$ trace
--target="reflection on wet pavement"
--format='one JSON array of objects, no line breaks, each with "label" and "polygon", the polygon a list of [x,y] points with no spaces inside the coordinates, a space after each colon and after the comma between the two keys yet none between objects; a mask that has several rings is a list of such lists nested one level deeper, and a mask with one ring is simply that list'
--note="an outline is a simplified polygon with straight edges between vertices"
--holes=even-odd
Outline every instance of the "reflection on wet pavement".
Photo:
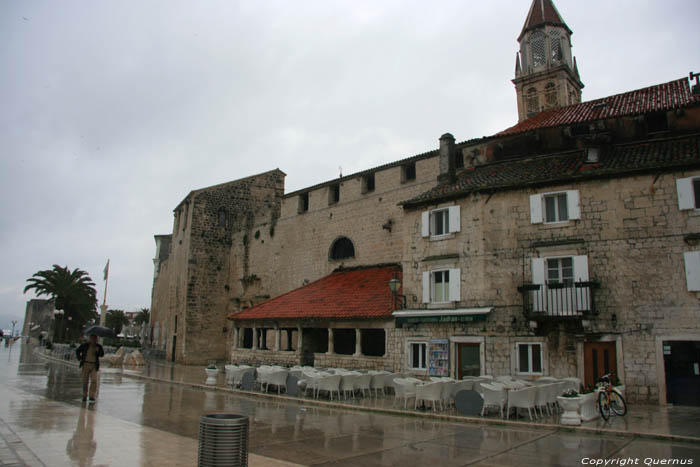
[{"label": "reflection on wet pavement", "polygon": [[[208,413],[235,413],[250,417],[250,465],[317,465],[360,466],[431,465],[450,466],[473,465],[581,465],[582,458],[649,457],[700,459],[700,446],[690,443],[646,440],[608,435],[575,433],[531,427],[457,424],[438,420],[354,411],[271,398],[265,399],[232,392],[212,391],[185,385],[131,378],[116,371],[102,370],[97,404],[86,405],[80,401],[81,389],[77,368],[54,362],[47,363],[31,351],[28,345],[16,345],[0,351],[0,398],[0,426],[8,451],[0,450],[0,461],[20,456],[22,447],[27,449],[22,458],[29,465],[195,465],[200,415]],[[191,381],[189,373],[202,368],[155,367],[143,370],[162,379],[166,370],[174,381]]]}]

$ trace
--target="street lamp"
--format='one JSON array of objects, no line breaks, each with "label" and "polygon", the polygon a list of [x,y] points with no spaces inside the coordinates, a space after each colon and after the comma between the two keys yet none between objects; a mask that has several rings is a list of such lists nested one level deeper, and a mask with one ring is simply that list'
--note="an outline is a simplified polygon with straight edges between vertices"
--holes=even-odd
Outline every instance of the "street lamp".
[{"label": "street lamp", "polygon": [[389,282],[388,284],[393,296],[394,304],[394,309],[401,309],[405,308],[405,302],[406,296],[398,294],[401,284],[401,282],[395,275]]}]

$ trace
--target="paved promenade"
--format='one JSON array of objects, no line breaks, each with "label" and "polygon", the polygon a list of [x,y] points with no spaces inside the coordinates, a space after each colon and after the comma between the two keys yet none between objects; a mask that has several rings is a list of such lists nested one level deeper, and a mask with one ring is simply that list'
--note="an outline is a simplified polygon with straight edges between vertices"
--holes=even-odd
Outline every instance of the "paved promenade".
[{"label": "paved promenade", "polygon": [[700,463],[700,409],[688,408],[631,407],[630,414],[607,426],[594,422],[575,431],[560,428],[552,418],[533,424],[521,421],[505,423],[495,418],[467,420],[452,412],[434,414],[392,409],[392,398],[363,399],[338,406],[327,402],[243,393],[225,388],[222,377],[216,387],[206,386],[203,369],[156,363],[140,370],[102,370],[97,404],[83,404],[77,367],[40,358],[26,344],[18,343],[0,350],[0,465],[63,466],[142,465],[147,466],[196,465],[199,416],[208,413],[234,413],[250,416],[250,466],[315,465],[360,466],[429,465],[451,466],[558,465],[586,465],[605,460],[637,460],[637,466],[666,459]]}]

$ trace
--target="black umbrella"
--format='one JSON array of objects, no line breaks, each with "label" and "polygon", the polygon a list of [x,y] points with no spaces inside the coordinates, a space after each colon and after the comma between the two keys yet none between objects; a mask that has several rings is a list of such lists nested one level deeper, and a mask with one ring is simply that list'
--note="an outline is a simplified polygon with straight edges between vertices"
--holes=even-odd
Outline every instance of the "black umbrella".
[{"label": "black umbrella", "polygon": [[114,337],[114,331],[109,328],[97,325],[93,325],[88,327],[84,330],[83,334],[88,336],[93,335],[100,337]]}]

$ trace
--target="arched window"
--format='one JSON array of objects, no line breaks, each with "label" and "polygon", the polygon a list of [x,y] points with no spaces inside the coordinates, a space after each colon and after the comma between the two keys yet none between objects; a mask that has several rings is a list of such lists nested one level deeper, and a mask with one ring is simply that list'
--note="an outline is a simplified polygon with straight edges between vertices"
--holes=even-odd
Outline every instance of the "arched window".
[{"label": "arched window", "polygon": [[546,65],[545,42],[545,37],[544,33],[540,31],[537,31],[532,34],[531,39],[531,45],[533,60],[533,66],[536,68],[541,66]]},{"label": "arched window", "polygon": [[556,87],[554,83],[550,82],[545,87],[545,101],[547,107],[553,107],[557,105],[557,92]]},{"label": "arched window", "polygon": [[553,61],[560,61],[562,58],[561,50],[561,46],[560,31],[554,30],[550,32],[550,47],[551,57]]},{"label": "arched window", "polygon": [[536,113],[540,110],[539,107],[538,97],[536,88],[533,87],[528,89],[526,96],[527,112],[529,116]]},{"label": "arched window", "polygon": [[340,260],[344,259],[355,258],[355,253],[354,246],[351,240],[346,237],[340,237],[335,241],[331,247],[330,259],[335,260]]},{"label": "arched window", "polygon": [[226,227],[227,223],[228,213],[226,209],[222,207],[218,210],[217,223],[219,227]]}]

